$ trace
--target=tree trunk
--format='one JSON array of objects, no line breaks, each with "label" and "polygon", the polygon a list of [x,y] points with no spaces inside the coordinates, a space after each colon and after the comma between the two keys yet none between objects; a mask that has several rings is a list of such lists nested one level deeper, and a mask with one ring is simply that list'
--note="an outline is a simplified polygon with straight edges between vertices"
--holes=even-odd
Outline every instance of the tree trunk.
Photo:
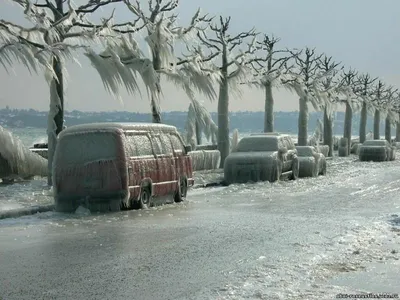
[{"label": "tree trunk", "polygon": [[391,142],[391,125],[390,118],[388,115],[385,120],[385,138],[390,144]]},{"label": "tree trunk", "polygon": [[197,145],[201,145],[202,143],[202,134],[201,127],[198,121],[196,119],[195,124],[195,130]]},{"label": "tree trunk", "polygon": [[[344,139],[345,137],[348,141],[348,145],[351,145],[352,133],[352,109],[351,105],[347,102],[346,103],[345,117],[344,130]],[[350,155],[350,151],[351,149],[352,148],[348,147],[348,155]]]},{"label": "tree trunk", "polygon": [[52,184],[52,167],[54,154],[57,142],[57,137],[59,133],[63,130],[64,120],[64,105],[63,82],[62,65],[59,59],[55,56],[53,56],[52,61],[52,66],[56,77],[53,77],[52,81],[50,85],[50,109],[48,119],[48,126],[47,130],[48,138],[48,185],[51,186]]},{"label": "tree trunk", "polygon": [[228,82],[228,78],[225,76],[221,81],[219,90],[218,109],[218,149],[221,155],[220,168],[224,168],[224,162],[226,158],[229,154],[230,145],[229,138],[229,103]]},{"label": "tree trunk", "polygon": [[359,141],[360,143],[364,143],[366,139],[366,133],[367,115],[367,106],[365,102],[363,102],[361,112],[360,118],[359,137]]},{"label": "tree trunk", "polygon": [[396,124],[396,142],[400,142],[400,122],[399,120]]},{"label": "tree trunk", "polygon": [[375,109],[374,118],[374,128],[373,135],[375,140],[379,140],[380,138],[380,111],[377,109]]},{"label": "tree trunk", "polygon": [[[60,60],[57,56],[53,55],[52,58],[52,68],[55,75],[50,84],[50,108],[48,116],[47,132],[48,138],[48,176],[47,181],[49,186],[52,186],[52,176],[53,160],[56,147],[58,134],[63,130],[64,124],[64,90],[63,81],[62,64]],[[56,8],[53,12],[54,19],[57,23],[63,16],[63,0],[56,0]],[[47,44],[49,42],[48,37],[44,39]]]},{"label": "tree trunk", "polygon": [[[151,101],[152,123],[161,123],[162,121],[161,114],[161,110],[159,104],[160,99],[161,95],[161,82],[160,75],[158,72],[157,76],[156,89],[156,95],[152,95],[151,100]],[[156,72],[160,70],[161,68],[161,57],[158,49],[156,48],[152,50],[153,67]]]},{"label": "tree trunk", "polygon": [[264,132],[274,132],[274,101],[272,91],[272,84],[268,81],[265,85],[265,106],[264,127]]},{"label": "tree trunk", "polygon": [[298,128],[298,146],[306,146],[308,141],[308,108],[307,97],[301,97],[299,100],[299,107]]},{"label": "tree trunk", "polygon": [[324,113],[324,133],[323,131],[324,139],[324,145],[328,145],[329,147],[328,157],[332,157],[333,155],[333,127],[332,116],[329,116],[328,113],[327,109],[325,106]]}]

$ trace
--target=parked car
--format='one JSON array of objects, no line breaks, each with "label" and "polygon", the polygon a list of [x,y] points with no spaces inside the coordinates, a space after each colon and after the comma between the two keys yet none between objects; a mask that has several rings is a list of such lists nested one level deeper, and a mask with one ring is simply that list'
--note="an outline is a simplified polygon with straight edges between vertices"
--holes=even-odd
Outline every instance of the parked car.
[{"label": "parked car", "polygon": [[326,175],[327,169],[327,165],[325,156],[321,153],[317,152],[313,146],[296,146],[299,163],[299,177],[316,177],[319,175]]},{"label": "parked car", "polygon": [[192,161],[188,154],[190,147],[185,145],[176,128],[172,126],[160,124],[134,123],[96,123],[72,126],[61,132],[58,139],[53,166],[53,185],[56,210],[66,212],[74,211],[80,204],[94,210],[117,211],[121,208],[146,208],[169,198],[178,203],[186,197],[188,187],[194,184],[192,173]]},{"label": "parked car", "polygon": [[289,135],[271,134],[255,134],[242,138],[239,142],[235,151],[229,154],[224,163],[224,180],[226,184],[237,183],[243,183],[251,181],[268,181],[273,182],[278,180],[282,174],[287,174],[292,179],[297,179],[299,172],[299,162],[297,156],[297,151],[292,140]]},{"label": "parked car", "polygon": [[391,161],[395,160],[395,152],[396,148],[390,144],[387,140],[366,140],[363,144],[359,146],[359,157],[360,161]]}]

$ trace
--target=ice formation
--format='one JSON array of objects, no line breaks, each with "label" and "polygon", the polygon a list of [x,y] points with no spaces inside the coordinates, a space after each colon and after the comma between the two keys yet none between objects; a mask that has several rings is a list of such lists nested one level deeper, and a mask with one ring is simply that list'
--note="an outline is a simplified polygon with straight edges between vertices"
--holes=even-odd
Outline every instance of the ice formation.
[{"label": "ice formation", "polygon": [[192,159],[192,163],[193,169],[194,171],[203,170],[209,170],[218,169],[220,162],[221,157],[220,154],[219,150],[198,150],[194,151],[190,151],[189,155]]},{"label": "ice formation", "polygon": [[13,136],[11,132],[0,126],[0,178],[4,179],[29,178],[36,175],[41,176],[47,176],[47,160],[37,154],[30,151],[18,138]]}]

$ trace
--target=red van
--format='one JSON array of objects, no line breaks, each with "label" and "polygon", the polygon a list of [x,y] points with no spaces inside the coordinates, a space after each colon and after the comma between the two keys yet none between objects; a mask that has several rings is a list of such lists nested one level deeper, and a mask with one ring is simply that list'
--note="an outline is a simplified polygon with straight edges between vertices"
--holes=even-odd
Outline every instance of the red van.
[{"label": "red van", "polygon": [[178,132],[176,127],[162,124],[132,123],[94,123],[81,125],[71,126],[60,133],[53,162],[53,187],[56,210],[63,212],[72,212],[80,205],[87,207],[92,211],[117,211],[123,208],[142,208],[149,207],[169,198],[179,203],[186,197],[188,187],[194,184],[192,173],[192,161],[188,154],[191,150],[190,146],[186,146]]}]

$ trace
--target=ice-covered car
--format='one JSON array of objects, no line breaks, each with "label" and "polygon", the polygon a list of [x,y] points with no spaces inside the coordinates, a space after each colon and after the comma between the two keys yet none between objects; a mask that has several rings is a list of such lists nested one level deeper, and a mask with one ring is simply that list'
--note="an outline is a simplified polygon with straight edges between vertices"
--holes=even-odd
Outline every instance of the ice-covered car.
[{"label": "ice-covered car", "polygon": [[316,177],[319,175],[326,175],[327,167],[326,159],[324,154],[317,152],[315,148],[311,146],[296,146],[299,163],[299,177]]},{"label": "ice-covered car", "polygon": [[359,157],[360,161],[391,161],[395,160],[395,148],[386,140],[366,140],[363,144],[359,146]]},{"label": "ice-covered car", "polygon": [[297,151],[292,140],[289,135],[269,134],[255,134],[242,138],[239,142],[234,152],[230,153],[224,163],[224,180],[225,184],[264,181],[268,181],[273,182],[278,180],[282,174],[287,174],[292,179],[298,178],[299,170],[299,162],[297,156]]}]

